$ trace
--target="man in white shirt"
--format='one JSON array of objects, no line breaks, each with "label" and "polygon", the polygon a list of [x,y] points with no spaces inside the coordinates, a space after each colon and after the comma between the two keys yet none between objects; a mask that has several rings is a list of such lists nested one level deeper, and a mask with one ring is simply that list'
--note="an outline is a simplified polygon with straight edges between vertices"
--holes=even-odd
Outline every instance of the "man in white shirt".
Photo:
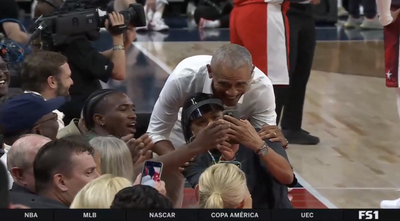
[{"label": "man in white shirt", "polygon": [[[399,55],[400,43],[400,20],[398,16],[400,12],[400,0],[376,0],[378,11],[380,18],[381,23],[384,27],[384,34],[385,56],[385,62],[386,84],[387,87],[396,88],[397,94],[397,102],[399,117],[400,115],[400,86],[399,69],[400,59]],[[400,208],[400,198],[396,200],[383,200],[381,203],[381,208]]]},{"label": "man in white shirt", "polygon": [[[159,155],[164,155],[186,144],[182,131],[180,119],[181,108],[188,97],[196,93],[200,92],[212,94],[222,100],[227,109],[237,109],[240,113],[240,117],[249,120],[255,128],[261,128],[265,125],[276,125],[275,98],[272,84],[268,77],[260,70],[253,65],[252,58],[248,50],[240,45],[232,44],[228,44],[219,48],[215,51],[213,56],[205,55],[193,56],[185,59],[178,64],[167,80],[161,92],[153,110],[149,124],[148,133],[154,144],[153,151]],[[176,208],[180,208],[182,202],[184,178],[180,172],[176,171],[175,173],[164,174],[163,179],[167,185],[167,193],[170,198],[178,200],[173,202]],[[276,130],[269,133],[274,138],[282,134],[276,126],[272,126]]]},{"label": "man in white shirt", "polygon": [[180,118],[180,109],[187,98],[191,95],[198,92],[213,94],[222,100],[227,109],[237,109],[240,113],[241,118],[248,119],[255,128],[260,128],[265,125],[276,125],[275,100],[272,83],[261,70],[253,66],[251,56],[247,49],[241,46],[234,44],[227,44],[216,50],[213,56],[205,55],[200,55],[187,58],[180,62],[171,74],[165,84],[154,107],[151,117],[148,132],[154,143],[154,152],[160,155],[165,154],[185,144],[181,127]]}]

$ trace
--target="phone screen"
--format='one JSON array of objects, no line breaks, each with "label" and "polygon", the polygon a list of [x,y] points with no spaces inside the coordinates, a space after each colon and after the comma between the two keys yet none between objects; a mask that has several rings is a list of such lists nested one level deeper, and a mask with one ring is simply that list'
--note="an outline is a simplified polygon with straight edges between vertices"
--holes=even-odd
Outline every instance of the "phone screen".
[{"label": "phone screen", "polygon": [[144,166],[142,172],[141,183],[142,185],[146,185],[154,187],[155,182],[156,182],[160,181],[162,172],[163,164],[160,162],[150,161],[146,161],[144,164]]},{"label": "phone screen", "polygon": [[224,112],[223,110],[223,115],[227,115],[233,117],[237,119],[240,119],[240,115],[239,111],[235,110],[225,110]]}]

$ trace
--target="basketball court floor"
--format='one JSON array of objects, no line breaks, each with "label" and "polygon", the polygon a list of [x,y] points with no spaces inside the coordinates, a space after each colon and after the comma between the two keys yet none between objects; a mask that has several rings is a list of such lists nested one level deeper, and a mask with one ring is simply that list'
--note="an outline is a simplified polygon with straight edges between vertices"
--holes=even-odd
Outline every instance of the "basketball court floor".
[{"label": "basketball court floor", "polygon": [[[361,32],[357,30],[345,31],[338,27],[318,28],[317,33],[318,38],[313,68],[307,90],[304,115],[303,128],[321,138],[321,144],[313,146],[290,145],[287,150],[290,160],[302,186],[293,190],[290,194],[295,208],[378,208],[381,200],[400,198],[400,124],[397,113],[395,90],[385,88],[384,73],[382,31]],[[127,54],[128,58],[129,74],[124,82],[109,82],[107,86],[123,90],[132,98],[137,107],[137,111],[142,113],[151,112],[160,91],[169,74],[180,61],[188,56],[213,53],[216,48],[229,42],[229,30],[212,30],[200,32],[196,29],[178,29],[163,33],[138,33],[138,40]],[[187,188],[185,201],[186,207],[194,202],[192,191]],[[108,40],[104,39],[96,44],[101,48],[109,48]]]}]

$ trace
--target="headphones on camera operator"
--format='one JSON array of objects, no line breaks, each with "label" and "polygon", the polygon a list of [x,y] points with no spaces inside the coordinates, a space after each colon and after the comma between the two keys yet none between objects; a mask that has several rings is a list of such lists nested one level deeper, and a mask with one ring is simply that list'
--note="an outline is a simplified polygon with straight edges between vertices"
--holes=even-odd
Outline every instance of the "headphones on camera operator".
[{"label": "headphones on camera operator", "polygon": [[[30,39],[29,43],[40,37],[41,41],[40,46],[43,47],[45,43],[48,48],[57,47],[62,45],[66,45],[76,39],[84,38],[90,41],[94,41],[100,38],[100,28],[105,27],[105,22],[109,15],[101,16],[98,13],[98,9],[109,13],[113,12],[113,3],[108,0],[66,0],[59,8],[53,0],[38,0],[53,7],[55,10],[51,15],[41,16],[35,21],[35,29]],[[120,35],[127,29],[127,25],[129,24],[135,27],[146,26],[146,20],[143,6],[139,4],[130,4],[128,9],[118,12],[124,16],[124,24],[111,26],[107,28],[112,35]]]}]

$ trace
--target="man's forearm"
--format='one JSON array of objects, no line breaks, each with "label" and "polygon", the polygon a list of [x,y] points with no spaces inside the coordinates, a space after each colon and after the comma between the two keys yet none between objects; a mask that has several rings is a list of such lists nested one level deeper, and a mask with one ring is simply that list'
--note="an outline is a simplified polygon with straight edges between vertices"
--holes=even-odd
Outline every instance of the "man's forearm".
[{"label": "man's forearm", "polygon": [[29,38],[28,34],[22,31],[18,31],[20,32],[12,32],[8,37],[12,40],[20,44],[24,45],[28,43],[29,39]]},{"label": "man's forearm", "polygon": [[291,184],[293,181],[294,177],[292,169],[288,161],[283,157],[274,151],[272,148],[268,147],[269,148],[268,152],[265,156],[261,156],[261,158],[264,162],[267,165],[268,169],[275,178],[277,180],[281,183],[287,185]]},{"label": "man's forearm", "polygon": [[[123,80],[125,79],[126,71],[126,55],[124,50],[118,50],[110,49],[101,53],[108,58],[113,62],[114,66],[111,77],[116,80]],[[114,36],[113,39],[113,44],[114,46],[119,45],[124,45],[123,38],[122,34],[121,36]]]},{"label": "man's forearm", "polygon": [[164,155],[170,152],[175,150],[175,149],[172,143],[168,140],[163,140],[154,144],[154,146],[153,151],[159,155]]},{"label": "man's forearm", "polygon": [[[193,143],[185,145],[177,150],[170,151],[163,155],[157,157],[152,160],[157,161],[164,163],[163,164],[163,170],[176,170],[187,162],[192,158],[201,153],[203,148],[195,146]],[[140,164],[135,165],[135,175],[136,175],[141,172],[144,163],[140,163]],[[157,143],[164,142],[162,141],[161,141]]]},{"label": "man's forearm", "polygon": [[[282,156],[276,152],[270,147],[267,144],[268,152],[265,156],[260,156],[261,160],[266,164],[268,169],[273,176],[277,180],[281,183],[287,185],[292,183],[294,178],[292,168],[288,161]],[[249,146],[252,150],[256,152],[264,145],[264,141],[260,140],[255,140],[251,146]]]}]

